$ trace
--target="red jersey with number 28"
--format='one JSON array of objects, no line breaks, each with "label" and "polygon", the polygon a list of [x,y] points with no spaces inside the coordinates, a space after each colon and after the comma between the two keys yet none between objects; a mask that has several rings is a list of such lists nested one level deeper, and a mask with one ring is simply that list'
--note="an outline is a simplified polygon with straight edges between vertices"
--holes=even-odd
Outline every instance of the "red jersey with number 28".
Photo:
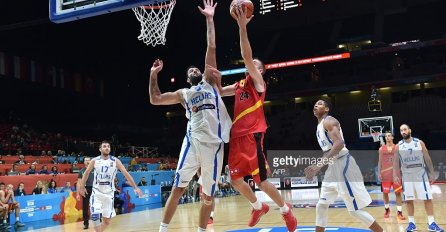
[{"label": "red jersey with number 28", "polygon": [[234,112],[234,116],[233,123],[231,131],[231,138],[235,138],[258,132],[265,133],[267,128],[266,120],[265,118],[263,106],[266,92],[266,85],[264,82],[264,89],[263,93],[258,93],[255,88],[254,83],[251,76],[249,74],[246,78],[236,83],[235,99]]},{"label": "red jersey with number 28", "polygon": [[381,153],[381,169],[382,181],[385,182],[392,182],[393,180],[393,161],[395,150],[395,145],[392,146],[390,151],[387,145],[383,145],[380,149]]}]

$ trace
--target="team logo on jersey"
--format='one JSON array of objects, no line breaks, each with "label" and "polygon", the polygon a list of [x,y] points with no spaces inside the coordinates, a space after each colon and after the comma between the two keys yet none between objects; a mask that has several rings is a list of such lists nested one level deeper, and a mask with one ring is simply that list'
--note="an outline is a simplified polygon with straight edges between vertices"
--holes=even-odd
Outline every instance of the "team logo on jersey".
[{"label": "team logo on jersey", "polygon": [[110,167],[113,167],[113,162],[110,162]]},{"label": "team logo on jersey", "polygon": [[211,99],[212,97],[211,93],[207,92],[206,92],[199,94],[199,95],[192,98],[191,100],[191,104],[194,105],[195,105],[206,99]]},{"label": "team logo on jersey", "polygon": [[239,85],[240,87],[244,87],[246,80],[247,79],[242,79],[241,81],[240,79]]},{"label": "team logo on jersey", "polygon": [[202,110],[211,109],[215,109],[215,105],[211,104],[203,104],[203,105],[196,107],[198,106],[193,106],[192,109],[193,112],[195,113]]},{"label": "team logo on jersey", "polygon": [[240,101],[247,100],[249,99],[249,94],[246,92],[241,92],[240,95]]}]

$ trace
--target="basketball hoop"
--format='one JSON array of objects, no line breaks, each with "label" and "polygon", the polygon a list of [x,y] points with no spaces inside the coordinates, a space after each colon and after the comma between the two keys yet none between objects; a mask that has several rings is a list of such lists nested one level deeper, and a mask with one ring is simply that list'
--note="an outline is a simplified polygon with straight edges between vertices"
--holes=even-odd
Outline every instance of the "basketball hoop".
[{"label": "basketball hoop", "polygon": [[375,142],[380,142],[380,137],[381,133],[377,132],[373,132],[372,135],[374,143]]},{"label": "basketball hoop", "polygon": [[176,2],[176,0],[167,0],[169,1],[154,3],[151,5],[137,7],[132,9],[141,25],[141,33],[138,37],[138,39],[143,41],[147,45],[151,45],[154,47],[157,45],[165,45],[166,40],[165,36],[170,19],[170,17]]}]

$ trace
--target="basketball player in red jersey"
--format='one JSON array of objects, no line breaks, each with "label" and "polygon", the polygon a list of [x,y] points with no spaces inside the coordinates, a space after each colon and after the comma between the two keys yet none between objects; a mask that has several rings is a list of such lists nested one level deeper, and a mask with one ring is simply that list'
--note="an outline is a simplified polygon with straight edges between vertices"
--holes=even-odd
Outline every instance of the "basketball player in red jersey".
[{"label": "basketball player in red jersey", "polygon": [[395,151],[396,146],[393,141],[394,138],[391,132],[386,132],[385,135],[386,144],[382,146],[379,150],[378,178],[382,182],[381,187],[383,194],[383,198],[385,206],[385,211],[384,218],[389,218],[390,214],[389,196],[390,190],[393,187],[396,196],[397,212],[398,210],[397,217],[400,220],[406,220],[402,213],[402,183],[393,183],[393,159]]},{"label": "basketball player in red jersey", "polygon": [[292,212],[292,205],[284,202],[279,192],[274,185],[267,181],[267,172],[268,166],[263,151],[263,138],[267,127],[263,107],[266,91],[266,85],[262,76],[265,72],[265,67],[261,61],[252,57],[252,52],[248,38],[246,25],[251,21],[252,17],[246,18],[246,12],[239,8],[236,11],[236,17],[239,27],[241,52],[247,71],[246,78],[233,85],[222,88],[222,96],[235,95],[234,116],[229,146],[229,157],[228,161],[233,187],[249,200],[253,208],[248,226],[255,226],[263,215],[269,211],[269,205],[259,202],[251,188],[243,179],[244,176],[252,175],[254,180],[262,191],[263,191],[280,207],[280,211],[289,231],[295,231],[297,225],[297,221]]}]

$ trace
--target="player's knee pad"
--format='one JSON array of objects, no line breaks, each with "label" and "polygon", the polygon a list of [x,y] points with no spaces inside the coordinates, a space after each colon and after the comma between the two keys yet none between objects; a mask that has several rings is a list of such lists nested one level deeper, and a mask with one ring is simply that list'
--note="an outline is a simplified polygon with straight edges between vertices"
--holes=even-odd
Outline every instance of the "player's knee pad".
[{"label": "player's knee pad", "polygon": [[326,227],[328,223],[328,212],[329,204],[325,204],[317,203],[316,208],[316,226],[321,227]]},{"label": "player's knee pad", "polygon": [[357,211],[349,211],[349,214],[354,217],[356,218],[362,222],[368,227],[369,227],[374,223],[375,219],[368,213],[364,211],[360,210],[355,210]]},{"label": "player's knee pad", "polygon": [[93,224],[94,227],[100,226],[102,222],[101,219],[101,214],[97,213],[93,213],[92,215],[91,213],[91,217]]}]

